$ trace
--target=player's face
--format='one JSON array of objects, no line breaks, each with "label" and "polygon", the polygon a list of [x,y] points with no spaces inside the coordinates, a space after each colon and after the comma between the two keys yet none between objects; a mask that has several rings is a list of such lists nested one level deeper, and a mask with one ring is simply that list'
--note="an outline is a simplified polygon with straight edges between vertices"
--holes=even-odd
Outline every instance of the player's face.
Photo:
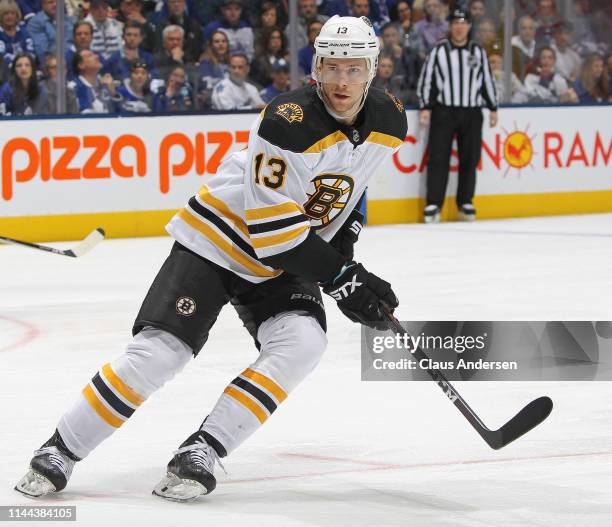
[{"label": "player's face", "polygon": [[322,84],[322,89],[326,99],[336,113],[341,116],[351,114],[354,107],[360,103],[363,96],[368,78],[369,71],[366,59],[335,59],[325,58],[319,68],[318,76]]}]

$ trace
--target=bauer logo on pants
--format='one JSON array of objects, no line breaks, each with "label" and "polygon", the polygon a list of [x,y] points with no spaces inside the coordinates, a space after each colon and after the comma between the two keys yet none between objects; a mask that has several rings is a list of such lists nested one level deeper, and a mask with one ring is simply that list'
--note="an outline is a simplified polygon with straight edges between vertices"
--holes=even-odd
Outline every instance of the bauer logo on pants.
[{"label": "bauer logo on pants", "polygon": [[179,297],[176,302],[176,310],[179,315],[186,316],[190,316],[194,314],[196,310],[196,304],[195,300],[189,297]]}]

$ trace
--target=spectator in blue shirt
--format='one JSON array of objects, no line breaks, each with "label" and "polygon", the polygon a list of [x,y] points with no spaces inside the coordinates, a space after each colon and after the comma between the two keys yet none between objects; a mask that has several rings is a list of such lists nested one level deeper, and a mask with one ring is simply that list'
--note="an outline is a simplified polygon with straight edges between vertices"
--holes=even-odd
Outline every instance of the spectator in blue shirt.
[{"label": "spectator in blue shirt", "polygon": [[606,102],[612,102],[612,80],[609,76],[602,56],[595,53],[587,56],[584,60],[579,78],[574,82],[574,91],[575,91],[580,103],[590,104]]},{"label": "spectator in blue shirt", "polygon": [[197,91],[198,107],[201,109],[210,109],[212,92],[217,83],[229,76],[229,42],[225,33],[217,30],[212,33],[198,68],[197,75]]},{"label": "spectator in blue shirt", "polygon": [[124,80],[122,85],[117,89],[118,93],[121,97],[121,110],[132,113],[147,113],[151,111],[153,104],[153,95],[150,88],[150,81],[149,68],[147,62],[137,61],[131,64],[130,76]]},{"label": "spectator in blue shirt", "polygon": [[166,87],[158,91],[154,97],[153,106],[153,110],[157,112],[185,112],[193,109],[193,91],[191,86],[187,79],[187,76],[184,67],[178,66],[173,69],[168,77]]},{"label": "spectator in blue shirt", "polygon": [[[55,20],[57,5],[57,0],[42,0],[42,10],[29,19],[27,26],[29,32],[32,37],[35,51],[39,64],[42,64],[45,53],[51,51],[55,48],[56,32],[56,24]],[[73,27],[75,22],[74,18],[70,16],[66,16],[64,26],[64,40],[66,50],[72,42]]]},{"label": "spectator in blue shirt", "polygon": [[122,49],[113,53],[106,62],[103,67],[103,73],[110,73],[115,80],[123,80],[130,76],[131,69],[133,62],[144,62],[147,66],[148,72],[155,76],[157,75],[152,55],[141,48],[143,40],[143,26],[137,22],[131,21],[127,21],[123,28],[123,38],[124,44]]},{"label": "spectator in blue shirt", "polygon": [[74,82],[74,89],[77,99],[80,113],[116,113],[118,106],[121,101],[121,97],[117,92],[114,80],[108,73],[101,77],[99,75],[102,65],[97,54],[90,50],[77,51],[74,55],[72,66],[76,79]]},{"label": "spectator in blue shirt", "polygon": [[37,13],[41,11],[41,0],[17,0],[24,22],[26,22]]},{"label": "spectator in blue shirt", "polygon": [[48,113],[48,98],[47,93],[43,86],[38,83],[34,59],[29,53],[20,53],[16,55],[12,65],[9,80],[0,89],[0,114],[7,115],[43,115]]},{"label": "spectator in blue shirt", "polygon": [[20,9],[15,0],[0,0],[0,54],[8,65],[12,63],[15,56],[20,53],[25,52],[32,54],[34,57],[34,47],[33,42],[25,26],[21,25],[22,15]]},{"label": "spectator in blue shirt", "polygon": [[290,90],[289,64],[283,59],[281,59],[275,63],[272,70],[272,83],[259,92],[262,99],[265,103],[268,103],[277,96]]},{"label": "spectator in blue shirt", "polygon": [[83,20],[75,24],[73,28],[73,42],[66,51],[65,60],[68,67],[67,79],[72,80],[76,77],[71,66],[73,62],[73,56],[77,51],[90,50],[93,40],[93,26],[88,22]]},{"label": "spectator in blue shirt", "polygon": [[308,45],[299,50],[298,55],[298,59],[299,65],[304,76],[309,78],[311,74],[312,61],[314,53],[314,41],[319,34],[323,25],[320,21],[315,20],[308,23]]},{"label": "spectator in blue shirt", "polygon": [[242,11],[242,5],[240,0],[224,0],[221,8],[222,16],[222,20],[213,21],[204,28],[204,38],[207,40],[214,30],[222,30],[228,37],[230,45],[230,54],[241,53],[245,54],[250,62],[253,58],[254,54],[254,36],[253,31],[249,24],[241,19]]}]

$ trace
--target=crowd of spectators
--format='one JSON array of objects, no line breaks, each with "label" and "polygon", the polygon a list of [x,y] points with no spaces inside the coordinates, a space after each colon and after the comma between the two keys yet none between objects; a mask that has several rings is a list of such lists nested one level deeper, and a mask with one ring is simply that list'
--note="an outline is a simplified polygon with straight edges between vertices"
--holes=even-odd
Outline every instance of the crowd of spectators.
[{"label": "crowd of spectators", "polygon": [[[67,84],[65,105],[67,113],[180,112],[207,110],[260,109],[279,94],[289,90],[288,0],[65,0],[64,46]],[[503,60],[503,0],[298,0],[297,32],[299,69],[303,84],[310,82],[314,41],[326,20],[335,14],[369,17],[383,47],[373,85],[390,91],[406,105],[417,104],[416,88],[423,61],[434,45],[447,36],[446,14],[457,6],[468,9],[472,17],[471,37],[486,50],[501,101],[517,103],[612,103],[612,0],[514,0],[511,44],[512,68],[509,94],[504,83]],[[0,115],[54,114],[57,106],[56,0],[0,0]]]}]

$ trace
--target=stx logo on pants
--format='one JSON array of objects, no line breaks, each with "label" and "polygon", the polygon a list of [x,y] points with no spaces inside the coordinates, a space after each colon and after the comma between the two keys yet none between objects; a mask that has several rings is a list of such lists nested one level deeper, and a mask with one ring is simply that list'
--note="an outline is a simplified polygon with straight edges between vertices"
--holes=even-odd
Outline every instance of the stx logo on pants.
[{"label": "stx logo on pants", "polygon": [[342,300],[343,298],[347,298],[350,294],[354,293],[357,287],[358,287],[364,284],[357,281],[357,275],[355,274],[350,282],[347,282],[337,289],[331,292],[330,296],[336,300]]}]

